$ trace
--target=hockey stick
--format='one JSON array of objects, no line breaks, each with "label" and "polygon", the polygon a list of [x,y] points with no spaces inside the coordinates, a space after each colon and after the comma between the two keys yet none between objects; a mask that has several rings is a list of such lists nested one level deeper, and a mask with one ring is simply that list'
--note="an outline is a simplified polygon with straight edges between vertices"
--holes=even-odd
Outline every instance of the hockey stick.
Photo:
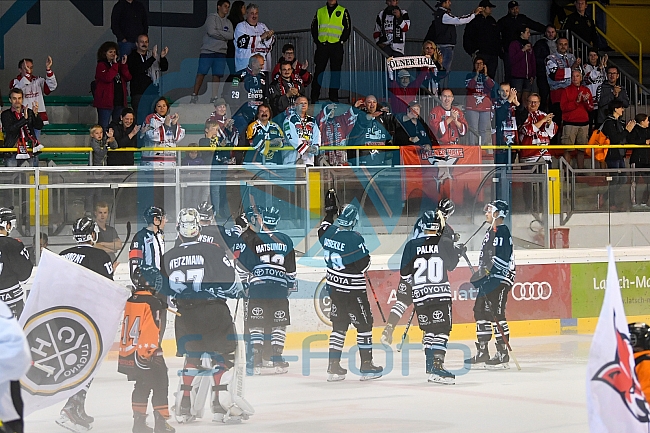
[{"label": "hockey stick", "polygon": [[[518,370],[521,371],[521,368],[511,347],[509,341],[509,337],[506,336],[503,329],[501,325],[497,319],[490,301],[486,296],[486,300],[489,309],[492,315],[492,318],[498,330],[501,335],[504,342],[509,352],[513,359]],[[465,251],[462,256],[467,263],[473,275],[475,273],[474,269]]]},{"label": "hockey stick", "polygon": [[131,233],[131,225],[130,221],[127,221],[126,226],[127,231],[126,235],[125,240],[123,243],[122,247],[116,256],[115,260],[117,261],[117,260],[125,248],[128,243],[129,238]]},{"label": "hockey stick", "polygon": [[367,272],[365,276],[367,280],[374,298],[376,302],[378,308],[384,324],[385,322],[386,324],[386,319],[377,296]]},{"label": "hockey stick", "polygon": [[401,350],[403,346],[405,340],[415,314],[415,306],[414,306],[404,332],[401,339],[401,342],[398,344],[396,349],[398,353],[402,351]]},{"label": "hockey stick", "polygon": [[[481,225],[464,243],[460,244],[461,246],[465,246],[484,226],[487,222],[485,219]],[[470,265],[471,268],[471,264],[467,263]]]}]

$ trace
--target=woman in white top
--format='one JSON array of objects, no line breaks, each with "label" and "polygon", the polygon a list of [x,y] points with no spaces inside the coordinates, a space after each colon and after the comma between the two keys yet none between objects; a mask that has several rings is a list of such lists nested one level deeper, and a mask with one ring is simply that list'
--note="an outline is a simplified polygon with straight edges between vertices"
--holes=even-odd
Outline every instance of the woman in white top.
[{"label": "woman in white top", "polygon": [[594,110],[589,113],[590,117],[590,133],[595,129],[598,112],[598,102],[596,98],[597,91],[600,86],[606,79],[606,69],[608,58],[607,53],[600,59],[596,49],[590,48],[588,52],[588,61],[583,68],[584,75],[583,80],[583,85],[589,89],[592,95],[594,103]]},{"label": "woman in white top", "polygon": [[[165,97],[160,97],[155,104],[154,113],[150,114],[146,119],[140,132],[142,138],[144,138],[144,147],[176,147],[177,143],[184,138],[185,131],[178,122],[180,116],[176,113],[172,114],[169,113],[170,105]],[[175,167],[177,159],[176,151],[170,150],[158,151],[143,151],[141,158],[141,165],[147,166],[164,167]]]}]

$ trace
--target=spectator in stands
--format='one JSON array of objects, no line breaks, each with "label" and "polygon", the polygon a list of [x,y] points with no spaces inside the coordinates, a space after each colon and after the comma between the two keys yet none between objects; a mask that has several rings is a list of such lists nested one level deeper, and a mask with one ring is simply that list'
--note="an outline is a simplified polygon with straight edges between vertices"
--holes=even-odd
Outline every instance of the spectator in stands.
[{"label": "spectator in stands", "polygon": [[285,135],[281,127],[275,122],[271,120],[271,107],[266,103],[262,103],[257,110],[256,120],[249,125],[246,131],[246,137],[248,140],[248,145],[256,149],[245,151],[244,161],[247,163],[269,163],[282,164],[281,152],[269,149],[274,148],[283,147],[286,141]]},{"label": "spectator in stands", "polygon": [[441,146],[454,145],[459,143],[460,138],[466,135],[468,128],[468,124],[462,111],[457,107],[452,106],[454,99],[453,92],[449,89],[444,89],[441,93],[441,105],[435,107],[430,111],[428,124],[436,140]]},{"label": "spectator in stands", "polygon": [[[510,83],[505,82],[500,84],[497,98],[494,103],[495,132],[496,146],[513,146],[518,144],[517,111],[520,107],[516,89],[511,88]],[[500,149],[494,150],[494,160],[495,164],[501,164],[514,163],[516,156],[516,152]],[[510,153],[510,160],[508,160],[508,153]]]},{"label": "spectator in stands", "polygon": [[542,100],[537,93],[532,93],[528,98],[528,102],[527,106],[528,114],[526,119],[519,129],[519,136],[521,145],[531,146],[535,145],[540,146],[539,149],[522,149],[519,153],[519,162],[536,162],[541,159],[550,166],[551,162],[551,154],[543,147],[548,145],[551,139],[558,131],[558,126],[553,120],[554,116],[552,113],[548,114],[538,109]]},{"label": "spectator in stands", "polygon": [[302,63],[298,62],[295,52],[295,48],[293,44],[285,44],[282,49],[282,56],[274,68],[272,74],[272,81],[278,80],[281,74],[281,64],[283,61],[287,61],[291,63],[293,70],[293,80],[300,83],[304,87],[308,86],[312,81],[312,77],[311,73],[307,71],[308,65],[308,61],[306,60]]},{"label": "spectator in stands", "polygon": [[595,23],[586,13],[587,9],[587,0],[576,0],[575,5],[576,11],[568,16],[562,28],[581,38],[592,47],[598,48],[598,35]]},{"label": "spectator in stands", "polygon": [[[224,98],[218,98],[214,103],[215,111],[209,116],[208,121],[216,121],[219,126],[219,130],[218,133],[220,142],[224,139],[227,140],[229,146],[236,146],[239,142],[239,133],[234,126],[234,120],[227,117],[228,109],[227,103]],[[214,134],[211,132],[206,138],[211,138]],[[243,152],[242,157],[238,162],[240,165],[243,158]],[[221,138],[222,133],[224,137]],[[218,132],[214,131],[212,132],[217,133]]]},{"label": "spectator in stands", "polygon": [[480,136],[482,146],[491,144],[492,97],[494,90],[495,84],[494,80],[490,77],[485,61],[481,56],[476,56],[474,60],[474,70],[466,76],[466,87],[467,91],[466,108],[465,114],[469,128],[477,132],[478,136],[470,138],[470,144],[475,145],[480,144],[478,139]]},{"label": "spectator in stands", "polygon": [[128,56],[131,51],[135,49],[138,36],[148,34],[148,18],[147,11],[143,4],[136,0],[119,0],[112,9],[111,20],[111,30],[116,37],[119,48],[118,52],[122,56]]},{"label": "spectator in stands", "polygon": [[[388,108],[379,106],[377,99],[374,95],[369,95],[363,100],[359,100],[355,102],[355,108],[360,109],[357,113],[356,124],[352,132],[350,141],[353,146],[377,146],[390,145],[394,143],[395,132],[397,128],[397,121]],[[396,158],[395,163],[398,163],[399,153],[396,157],[394,152],[382,152],[375,150],[363,151],[365,150],[358,151],[359,160],[356,159],[357,151],[352,151],[348,152],[348,159],[354,161],[354,165],[375,165],[390,164],[392,159]]]},{"label": "spectator in stands", "polygon": [[249,63],[250,57],[256,54],[262,55],[264,59],[264,63],[262,71],[269,71],[271,60],[271,51],[275,41],[274,31],[269,29],[264,23],[259,22],[259,6],[251,2],[246,8],[246,17],[245,21],[240,22],[235,29],[234,38],[234,42],[236,46],[235,65],[237,72],[246,69]]},{"label": "spectator in stands", "polygon": [[565,8],[574,1],[570,0],[552,0],[550,10],[550,23],[554,25],[556,17],[559,25],[558,28],[562,28],[566,20],[567,16]]},{"label": "spectator in stands", "polygon": [[396,72],[396,80],[389,80],[389,99],[391,108],[394,113],[405,114],[410,103],[416,100],[417,95],[421,93],[421,88],[424,80],[428,78],[428,74],[424,73],[418,74],[415,80],[412,80],[410,72],[406,69],[402,69]]},{"label": "spectator in stands", "polygon": [[[232,24],[234,30],[238,24],[245,20],[246,10],[245,2],[240,0],[235,0],[231,5],[229,14],[227,18]],[[227,52],[226,56],[230,76],[234,75],[236,71],[235,64],[235,56],[234,33],[233,36],[233,40],[227,41]]]},{"label": "spectator in stands", "polygon": [[90,129],[90,136],[89,145],[92,149],[92,166],[105,166],[107,158],[108,148],[115,149],[117,148],[117,144],[113,136],[113,130],[109,128],[105,134],[104,129],[101,125],[93,125]]},{"label": "spectator in stands", "polygon": [[543,37],[536,42],[533,47],[533,51],[535,55],[536,63],[536,73],[538,90],[541,100],[541,104],[540,109],[548,112],[549,108],[548,102],[550,97],[550,88],[546,73],[546,59],[552,54],[557,53],[557,33],[556,28],[550,24],[547,26]]},{"label": "spectator in stands", "polygon": [[282,151],[283,165],[299,165],[314,166],[314,157],[318,155],[321,144],[320,131],[313,117],[308,115],[309,105],[307,97],[303,96],[299,96],[296,100],[295,107],[289,110],[283,126],[288,144],[296,150]]},{"label": "spectator in stands", "polygon": [[[23,104],[29,107],[35,102],[38,102],[39,114],[45,126],[49,123],[43,96],[48,95],[57,88],[57,80],[51,68],[53,63],[52,58],[48,55],[46,63],[46,77],[40,77],[33,74],[33,60],[25,58],[18,62],[19,75],[10,82],[9,89],[17,88],[23,90]],[[36,129],[35,134],[36,138],[40,138],[40,129]]]},{"label": "spectator in stands", "polygon": [[[336,116],[337,104],[332,103],[325,106],[316,117],[316,122],[319,127],[322,146],[344,146],[348,145],[348,139],[355,126],[357,115],[351,107],[341,114]],[[348,159],[347,150],[327,150],[322,154],[318,165],[323,166],[339,166],[348,165]]]},{"label": "spectator in stands", "polygon": [[456,26],[469,23],[480,13],[483,11],[483,7],[477,7],[473,13],[459,17],[457,17],[451,14],[451,0],[438,0],[437,5],[438,8],[434,14],[434,19],[425,36],[425,40],[432,40],[440,51],[442,58],[442,67],[446,72],[446,77],[450,72],[453,59],[454,49],[457,41]]},{"label": "spectator in stands", "polygon": [[432,147],[436,140],[432,138],[432,134],[426,123],[421,117],[421,106],[416,100],[409,105],[407,112],[403,115],[399,115],[398,119],[398,126],[395,132],[395,144],[400,145],[415,145],[420,146],[426,151],[431,151]]},{"label": "spectator in stands", "polygon": [[492,15],[492,11],[496,6],[488,0],[481,0],[478,6],[484,8],[471,22],[466,25],[463,38],[463,47],[468,54],[473,57],[478,56],[482,57],[487,69],[490,78],[494,79],[498,68],[499,57],[501,56],[501,45],[499,28],[495,19]]},{"label": "spectator in stands", "polygon": [[[226,171],[222,169],[226,166],[235,162],[228,148],[233,146],[236,142],[231,141],[229,134],[222,128],[222,123],[212,117],[205,122],[205,137],[199,140],[199,147],[211,147],[215,149],[212,155],[211,163],[216,169],[211,170],[210,179],[213,182],[223,182],[226,178]],[[210,187],[211,202],[215,216],[225,216],[227,207],[226,185],[220,185],[212,184]]]},{"label": "spectator in stands", "polygon": [[98,124],[106,129],[111,119],[115,121],[119,119],[122,111],[127,105],[127,82],[131,80],[131,75],[127,65],[127,56],[118,57],[118,48],[116,43],[108,41],[102,44],[98,50],[97,55],[97,63],[95,75],[95,88],[93,94],[93,106],[96,107],[98,114]]},{"label": "spectator in stands", "polygon": [[[571,85],[563,89],[560,100],[563,119],[563,126],[562,131],[561,144],[571,146],[576,145],[584,145],[588,144],[589,138],[589,114],[594,108],[593,98],[588,88],[582,85],[582,74],[580,70],[572,70]],[[577,149],[577,168],[584,169],[584,149]],[[570,164],[571,158],[571,148],[564,148],[564,157]]]},{"label": "spectator in stands", "polygon": [[529,40],[530,36],[530,29],[527,27],[522,27],[520,37],[512,42],[509,47],[509,55],[508,53],[510,71],[507,75],[511,77],[510,80],[511,86],[515,88],[518,94],[522,95],[523,99],[527,100],[528,95],[532,92],[534,80],[536,76],[536,62],[532,47],[532,45]]},{"label": "spectator in stands", "polygon": [[518,1],[510,1],[508,4],[508,13],[497,22],[501,36],[501,40],[503,49],[503,56],[505,76],[506,81],[509,81],[511,77],[508,73],[512,70],[509,65],[509,48],[511,43],[520,37],[521,28],[525,26],[534,31],[541,33],[545,32],[545,25],[531,19],[525,15],[519,12],[519,5]]},{"label": "spectator in stands", "polygon": [[16,148],[17,152],[9,154],[5,154],[5,167],[15,167],[31,159],[31,165],[37,166],[38,162],[37,154],[43,147],[36,138],[35,129],[43,129],[43,120],[38,114],[38,102],[32,102],[32,109],[23,104],[23,90],[13,88],[9,94],[10,108],[2,112],[0,118],[4,135],[4,148]]},{"label": "spectator in stands", "polygon": [[[150,52],[149,48],[149,37],[145,34],[138,36],[136,49],[130,53],[127,59],[127,66],[132,78],[130,83],[131,105],[138,118],[143,119],[149,111],[154,100],[160,96],[159,85],[162,72],[167,71],[169,66],[167,56],[169,50],[168,47],[164,47],[158,56],[158,47],[156,44]],[[145,94],[148,96],[144,99],[143,110],[139,113],[140,102]]]},{"label": "spectator in stands", "polygon": [[325,72],[328,62],[330,66],[329,99],[333,102],[339,102],[340,75],[344,54],[343,44],[348,40],[351,33],[352,27],[349,11],[338,4],[337,0],[327,0],[326,5],[317,10],[311,25],[311,35],[317,48],[314,57],[315,70],[311,93],[311,101],[313,105],[319,100]]},{"label": "spectator in stands", "polygon": [[614,66],[608,66],[606,70],[607,72],[607,81],[602,84],[598,89],[596,98],[599,109],[597,120],[598,125],[602,124],[606,119],[608,106],[613,101],[620,101],[623,105],[624,108],[629,107],[630,102],[626,89],[619,85],[618,81],[620,74],[618,67]]},{"label": "spectator in stands", "polygon": [[[178,113],[170,114],[170,103],[165,97],[161,97],[155,102],[154,112],[146,118],[140,133],[145,139],[145,147],[149,147],[172,148],[176,147],[178,142],[183,139],[185,135],[185,131],[179,123],[179,117]],[[170,150],[163,151],[143,151],[141,158],[142,165],[146,166],[163,167],[175,167],[177,158],[176,151]]]},{"label": "spectator in stands", "polygon": [[234,29],[233,25],[226,17],[230,9],[230,0],[218,0],[217,5],[217,12],[208,15],[206,19],[205,26],[206,33],[204,34],[199,59],[199,65],[191,98],[190,103],[194,103],[198,102],[198,94],[203,83],[205,77],[211,69],[212,76],[212,97],[210,101],[212,104],[217,98],[219,88],[218,84],[225,71],[228,42],[234,40]]},{"label": "spectator in stands", "polygon": [[[532,93],[528,98],[527,108],[528,112],[526,119],[519,128],[519,137],[521,145],[531,146],[535,145],[539,146],[538,149],[523,149],[519,151],[519,163],[534,163],[539,161],[543,161],[550,167],[552,157],[545,147],[550,143],[551,139],[558,131],[558,126],[553,120],[554,114],[547,114],[539,109],[541,99],[538,94]],[[533,190],[531,182],[524,182],[523,187],[523,197],[526,212],[533,211]]]},{"label": "spectator in stands", "polygon": [[562,113],[560,103],[560,99],[563,89],[567,87],[571,84],[571,72],[576,69],[580,69],[581,59],[577,59],[574,55],[568,52],[569,43],[567,38],[561,37],[557,39],[557,51],[548,56],[546,60],[546,72],[550,90],[550,112],[554,114],[554,121],[561,129],[562,117]]},{"label": "spectator in stands", "polygon": [[606,68],[608,60],[608,55],[606,54],[601,58],[595,48],[589,48],[587,65],[586,63],[583,68],[584,74],[583,83],[591,92],[594,103],[594,110],[590,112],[590,132],[596,128],[598,113],[598,105],[597,96],[598,88],[606,81]]},{"label": "spectator in stands", "polygon": [[[198,150],[192,150],[185,152],[185,157],[181,161],[181,166],[199,166],[206,165],[206,162],[203,157]],[[199,143],[190,143],[186,146],[191,147],[199,147]],[[188,205],[191,203],[196,204],[196,200],[192,201],[187,201]]]},{"label": "spectator in stands", "polygon": [[[648,115],[643,113],[640,113],[635,116],[635,122],[636,124],[628,136],[628,140],[630,144],[646,145],[650,145],[650,128],[649,130],[650,121]],[[633,168],[646,169],[650,169],[650,149],[646,147],[647,148],[637,148],[633,149],[630,159],[630,166]],[[641,175],[646,185],[646,189],[642,197],[642,203],[650,206],[650,194],[649,183],[650,185],[649,173],[646,172]]]},{"label": "spectator in stands", "polygon": [[[630,120],[626,125],[622,117],[625,109],[624,101],[618,100],[612,100],[608,105],[608,115],[602,126],[602,132],[610,141],[612,145],[628,143],[628,137],[636,125],[635,120]],[[626,194],[621,191],[621,186],[627,182],[627,177],[619,172],[612,172],[614,179],[609,193],[611,210],[624,210],[629,202],[628,198],[630,193]],[[608,169],[613,169],[626,168],[625,158],[626,154],[626,149],[622,148],[610,148],[607,153],[605,160]]]},{"label": "spectator in stands", "polygon": [[410,19],[407,11],[399,7],[399,0],[386,0],[387,7],[379,12],[375,21],[375,27],[373,35],[376,44],[390,57],[397,57],[404,56],[404,51],[406,39],[406,34],[409,30],[410,26]]},{"label": "spectator in stands", "polygon": [[[264,57],[260,54],[255,54],[249,58],[249,66],[245,69],[237,74],[231,91],[226,92],[226,100],[229,101],[230,108],[235,111],[233,118],[235,127],[240,135],[240,140],[244,140],[245,136],[243,134],[256,117],[258,106],[263,103],[268,103],[269,97],[269,91],[268,82],[262,71],[265,63]],[[235,89],[235,82],[238,83]],[[241,145],[246,145],[244,141]]]},{"label": "spectator in stands", "polygon": [[[195,207],[199,203],[203,202],[208,194],[208,187],[204,186],[192,186],[183,189],[183,207]],[[190,167],[193,166],[202,166],[208,163],[203,157],[202,153],[197,150],[193,150],[185,152],[185,156],[181,161],[181,165]],[[206,172],[201,172],[188,170],[183,172],[186,175],[202,175]],[[199,143],[189,143],[187,147],[198,147]]]},{"label": "spectator in stands", "polygon": [[109,216],[109,205],[104,201],[98,201],[94,207],[94,217],[98,230],[99,230],[97,240],[94,246],[107,252],[114,263],[117,259],[116,255],[122,247],[122,242],[115,228],[107,224]]},{"label": "spectator in stands", "polygon": [[269,91],[270,102],[275,115],[281,115],[289,108],[295,105],[296,100],[300,95],[305,96],[303,87],[300,82],[296,81],[293,68],[291,62],[286,60],[281,63],[281,75],[279,79],[274,81],[271,85]]},{"label": "spectator in stands", "polygon": [[[109,125],[108,130],[113,132],[112,133],[118,148],[137,148],[137,136],[141,127],[135,123],[135,116],[132,108],[123,108],[119,121],[112,121]],[[107,165],[112,166],[134,166],[134,152],[108,152]]]},{"label": "spectator in stands", "polygon": [[423,43],[421,55],[433,58],[435,65],[433,68],[423,67],[419,69],[418,74],[424,74],[425,78],[422,83],[421,87],[425,89],[432,95],[437,95],[440,80],[443,79],[446,73],[442,68],[442,56],[434,42],[428,40]]}]

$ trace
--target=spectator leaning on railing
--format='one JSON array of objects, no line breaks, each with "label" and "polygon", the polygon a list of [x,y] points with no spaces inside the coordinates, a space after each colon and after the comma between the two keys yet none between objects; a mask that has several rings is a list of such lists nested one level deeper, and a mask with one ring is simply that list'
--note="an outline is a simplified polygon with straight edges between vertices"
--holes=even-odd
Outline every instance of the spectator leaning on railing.
[{"label": "spectator leaning on railing", "polygon": [[[49,123],[43,96],[48,95],[57,88],[57,80],[51,68],[53,63],[52,58],[48,56],[46,62],[46,77],[40,77],[33,74],[33,60],[25,58],[18,62],[19,75],[10,82],[9,89],[17,88],[23,90],[23,104],[30,108],[34,102],[38,102],[39,114],[45,126]],[[36,138],[40,138],[40,129],[35,129]]]}]

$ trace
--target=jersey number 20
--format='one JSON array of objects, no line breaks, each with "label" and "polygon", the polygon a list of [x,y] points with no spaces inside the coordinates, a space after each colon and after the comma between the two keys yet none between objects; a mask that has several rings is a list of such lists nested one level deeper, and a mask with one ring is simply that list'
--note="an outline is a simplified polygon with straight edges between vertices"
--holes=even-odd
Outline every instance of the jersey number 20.
[{"label": "jersey number 20", "polygon": [[427,259],[420,257],[415,260],[414,267],[416,270],[414,274],[414,284],[424,284],[428,282],[433,283],[439,283],[442,281],[444,274],[443,269],[443,260],[439,257],[432,257],[427,260]]}]

